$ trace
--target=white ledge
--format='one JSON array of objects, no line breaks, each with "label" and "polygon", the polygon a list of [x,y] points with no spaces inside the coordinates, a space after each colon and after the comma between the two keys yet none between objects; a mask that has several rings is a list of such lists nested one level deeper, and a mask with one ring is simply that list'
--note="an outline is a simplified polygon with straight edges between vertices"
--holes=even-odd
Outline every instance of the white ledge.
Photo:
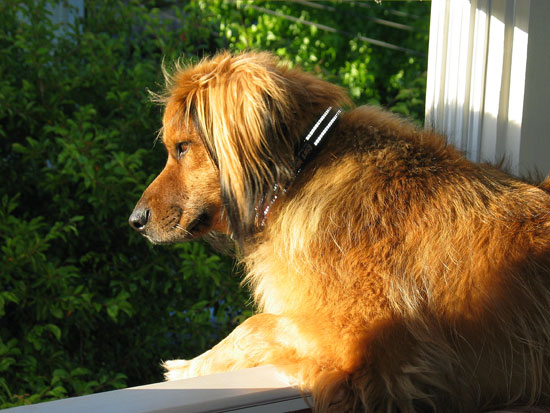
[{"label": "white ledge", "polygon": [[188,413],[211,412],[290,412],[306,409],[310,407],[299,390],[288,383],[275,367],[263,366],[249,369],[194,378],[153,384],[65,399],[27,406],[18,407],[5,410],[6,413],[97,413],[161,413],[184,412]]}]

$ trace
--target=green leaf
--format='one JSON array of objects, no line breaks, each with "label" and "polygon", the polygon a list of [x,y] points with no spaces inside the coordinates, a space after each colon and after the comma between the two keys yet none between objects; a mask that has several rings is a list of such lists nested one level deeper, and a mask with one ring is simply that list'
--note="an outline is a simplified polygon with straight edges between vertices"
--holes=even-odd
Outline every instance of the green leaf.
[{"label": "green leaf", "polygon": [[109,304],[107,304],[107,313],[112,320],[116,322],[119,310],[119,307],[117,303],[113,302]]},{"label": "green leaf", "polygon": [[50,314],[56,318],[60,319],[63,318],[64,315],[62,309],[58,307],[50,307]]},{"label": "green leaf", "polygon": [[19,143],[13,143],[12,146],[12,150],[15,152],[24,154],[27,153],[28,149],[26,147]]},{"label": "green leaf", "polygon": [[10,366],[11,366],[16,363],[16,360],[12,357],[5,357],[0,359],[0,372],[9,370]]},{"label": "green leaf", "polygon": [[45,330],[46,330],[52,333],[57,340],[61,340],[61,336],[62,334],[61,329],[57,326],[53,324],[48,324],[44,326]]},{"label": "green leaf", "polygon": [[71,369],[70,375],[73,376],[80,376],[89,374],[92,372],[88,369],[83,367],[78,367],[72,370]]}]

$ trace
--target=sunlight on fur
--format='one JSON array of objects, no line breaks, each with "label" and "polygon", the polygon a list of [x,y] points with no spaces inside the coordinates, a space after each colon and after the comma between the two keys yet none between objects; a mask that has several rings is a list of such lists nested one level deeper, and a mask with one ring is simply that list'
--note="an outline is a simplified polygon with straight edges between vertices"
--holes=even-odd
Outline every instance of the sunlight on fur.
[{"label": "sunlight on fur", "polygon": [[[170,380],[270,364],[276,365],[288,377],[313,394],[316,411],[421,412],[471,412],[550,405],[550,180],[546,180],[537,186],[523,182],[490,165],[470,163],[441,137],[373,106],[354,108],[344,90],[282,63],[270,53],[248,52],[235,55],[224,52],[190,66],[178,65],[166,71],[167,91],[158,98],[165,106],[161,138],[169,153],[165,168],[144,193],[130,218],[130,224],[154,243],[181,242],[201,237],[233,239],[246,274],[244,283],[250,288],[259,311],[211,350],[189,361],[175,360],[164,363]],[[296,150],[313,123],[329,106],[346,109],[329,134],[321,151],[296,174]],[[276,184],[284,189],[269,210],[265,226],[258,226],[258,214],[275,195]]]}]

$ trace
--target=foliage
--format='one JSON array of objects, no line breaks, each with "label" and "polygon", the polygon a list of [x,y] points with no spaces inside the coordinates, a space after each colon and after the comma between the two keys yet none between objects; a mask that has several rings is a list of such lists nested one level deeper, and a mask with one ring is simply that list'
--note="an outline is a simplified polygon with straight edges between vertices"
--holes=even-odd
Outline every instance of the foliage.
[{"label": "foliage", "polygon": [[[424,99],[426,83],[426,63],[430,2],[408,1],[388,1],[381,4],[363,1],[324,2],[236,1],[231,2],[203,0],[197,3],[203,8],[204,13],[220,20],[220,31],[230,43],[230,47],[238,50],[247,49],[271,50],[281,57],[321,77],[345,87],[358,104],[370,103],[384,106],[393,111],[422,122],[424,117]],[[365,37],[389,43],[418,53],[404,53],[364,41]]]},{"label": "foliage", "polygon": [[162,380],[159,361],[177,357],[190,358],[212,345],[234,327],[251,310],[246,310],[247,293],[239,288],[239,277],[233,274],[233,262],[212,253],[204,244],[193,243],[167,248],[154,248],[127,226],[127,218],[145,186],[161,168],[166,153],[159,146],[152,148],[160,122],[160,109],[150,103],[147,88],[161,88],[161,58],[173,59],[182,52],[193,56],[212,46],[211,31],[197,32],[184,26],[178,30],[169,27],[156,9],[147,9],[136,3],[94,2],[88,6],[86,20],[76,22],[64,31],[48,18],[51,6],[44,2],[3,2],[0,8],[0,170],[3,180],[0,196],[0,407],[6,407]]},{"label": "foliage", "polygon": [[[337,7],[337,13],[297,3],[193,0],[185,3],[126,1],[87,1],[85,17],[63,26],[51,22],[55,0],[4,0],[0,6],[0,172],[3,179],[0,195],[0,408],[160,381],[159,360],[192,357],[215,343],[251,312],[232,261],[213,252],[203,243],[190,243],[168,247],[153,247],[129,229],[126,220],[142,191],[161,168],[166,153],[154,143],[162,110],[150,103],[146,88],[162,89],[161,61],[200,57],[220,49],[270,49],[287,60],[349,89],[356,102],[379,103],[422,120],[425,67],[424,58],[391,51],[360,41],[355,34],[359,33],[426,52],[427,7],[407,3],[399,4],[400,10],[422,15],[412,24],[420,30],[402,37],[364,17],[384,17],[389,11],[378,6],[369,9],[347,2],[317,2],[320,6]],[[351,34],[336,34],[266,13],[258,7],[326,25]]]}]

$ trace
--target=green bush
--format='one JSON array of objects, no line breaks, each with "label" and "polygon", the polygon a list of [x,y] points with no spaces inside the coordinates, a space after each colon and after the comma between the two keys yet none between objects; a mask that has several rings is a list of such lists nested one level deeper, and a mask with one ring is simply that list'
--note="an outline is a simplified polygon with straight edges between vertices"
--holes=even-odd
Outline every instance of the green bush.
[{"label": "green bush", "polygon": [[162,168],[166,151],[154,144],[162,109],[150,103],[147,89],[161,90],[163,82],[159,65],[182,56],[192,59],[221,49],[270,49],[286,59],[348,88],[358,103],[375,102],[422,120],[425,70],[425,59],[378,48],[349,36],[337,35],[261,12],[252,4],[347,31],[377,37],[425,52],[428,7],[404,3],[399,8],[422,15],[415,24],[421,30],[406,38],[392,38],[381,26],[349,16],[353,14],[384,16],[388,9],[355,10],[353,3],[318,3],[338,8],[338,14],[293,3],[259,2],[188,1],[172,10],[170,2],[87,1],[86,15],[69,26],[54,25],[50,19],[55,0],[4,0],[0,5],[0,225],[0,408],[160,381],[162,377],[159,362],[164,359],[193,357],[218,341],[251,312],[246,291],[239,288],[240,277],[231,259],[217,255],[201,242],[166,247],[153,247],[127,226],[127,217],[146,186]]},{"label": "green bush", "polygon": [[[410,1],[384,1],[380,4],[366,1],[338,2],[334,1],[312,2],[248,1],[237,1],[233,2],[204,0],[200,2],[206,14],[221,20],[220,31],[234,49],[260,49],[271,50],[281,57],[327,80],[345,87],[358,104],[368,103],[382,106],[422,123],[424,116],[424,99],[426,84],[426,62],[430,8],[430,2]],[[405,53],[366,42],[360,37],[380,40],[418,53]],[[399,24],[400,28],[388,26],[388,22]],[[318,23],[314,27],[307,22]]]},{"label": "green bush", "polygon": [[93,2],[88,6],[86,18],[65,29],[55,26],[48,17],[51,7],[45,1],[22,2],[6,2],[0,8],[0,171],[3,180],[0,196],[0,407],[6,407],[162,380],[160,360],[178,357],[190,358],[216,342],[250,312],[246,308],[247,294],[239,288],[232,261],[212,253],[203,243],[193,243],[155,249],[127,226],[127,219],[145,187],[164,164],[165,150],[153,145],[160,123],[161,109],[150,103],[147,88],[159,89],[162,82],[160,67],[161,59],[212,51],[212,31],[197,32],[186,26],[187,17],[176,31],[170,28],[157,11],[135,3]]}]

